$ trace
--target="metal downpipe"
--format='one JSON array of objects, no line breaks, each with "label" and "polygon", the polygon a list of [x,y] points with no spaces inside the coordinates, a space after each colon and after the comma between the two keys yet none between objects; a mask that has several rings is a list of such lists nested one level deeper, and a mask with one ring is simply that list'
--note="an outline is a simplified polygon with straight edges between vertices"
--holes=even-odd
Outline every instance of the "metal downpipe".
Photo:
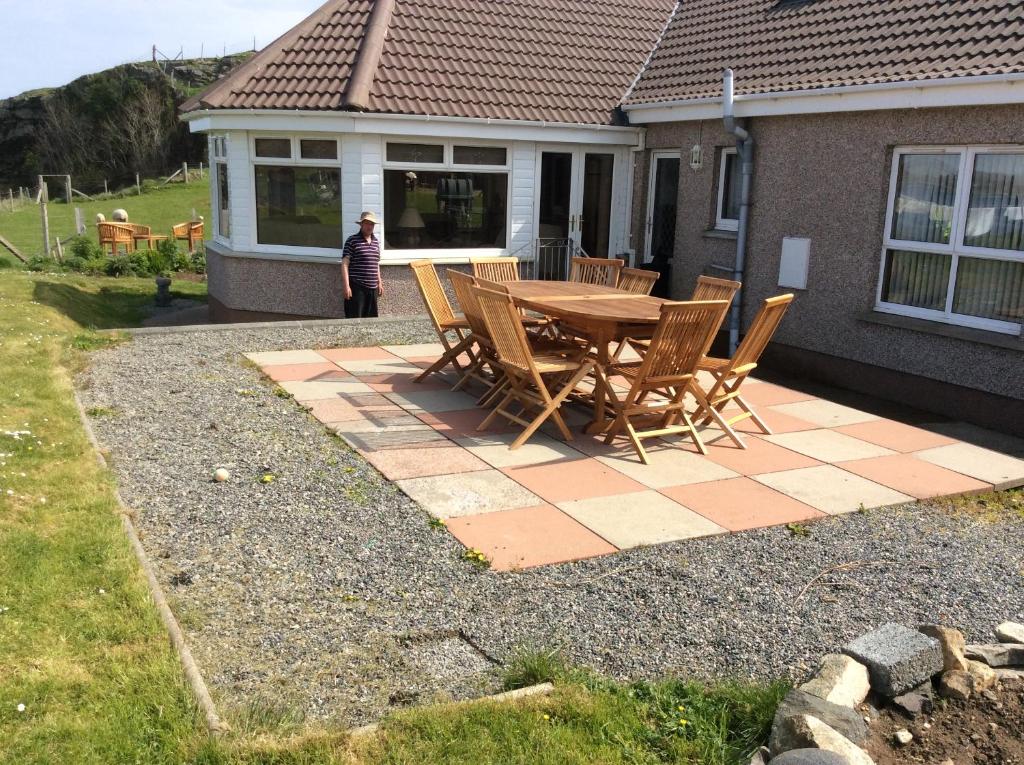
[{"label": "metal downpipe", "polygon": [[[726,68],[723,79],[723,119],[725,130],[736,137],[737,157],[741,163],[740,203],[737,230],[737,241],[733,272],[733,279],[742,284],[745,270],[746,246],[753,171],[753,150],[754,142],[748,131],[736,123],[733,112],[733,71]],[[730,356],[735,353],[738,346],[741,327],[741,308],[744,289],[742,286],[734,298],[730,311],[729,330],[729,344]]]}]

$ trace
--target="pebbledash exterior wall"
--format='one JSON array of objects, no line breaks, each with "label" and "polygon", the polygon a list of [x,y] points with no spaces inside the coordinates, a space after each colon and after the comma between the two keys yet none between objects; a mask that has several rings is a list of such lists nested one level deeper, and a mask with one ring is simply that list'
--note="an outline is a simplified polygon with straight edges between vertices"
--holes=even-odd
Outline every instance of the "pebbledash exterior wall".
[{"label": "pebbledash exterior wall", "polygon": [[[893,148],[901,146],[932,145],[1024,144],[1024,105],[815,114],[752,118],[746,122],[756,146],[743,307],[744,326],[748,325],[763,297],[793,290],[798,295],[764,359],[768,366],[906,403],[925,410],[1014,433],[1024,433],[1024,338],[874,312]],[[657,149],[681,150],[678,211],[671,291],[674,299],[687,298],[699,274],[729,277],[735,254],[735,235],[711,230],[714,225],[720,151],[735,145],[718,120],[653,124],[647,132],[646,151],[636,158],[633,214],[634,248],[643,253],[650,154]],[[777,287],[782,242],[786,235],[811,239],[807,289],[797,290]],[[703,147],[703,165],[698,171],[689,168],[689,149],[698,142]]]}]

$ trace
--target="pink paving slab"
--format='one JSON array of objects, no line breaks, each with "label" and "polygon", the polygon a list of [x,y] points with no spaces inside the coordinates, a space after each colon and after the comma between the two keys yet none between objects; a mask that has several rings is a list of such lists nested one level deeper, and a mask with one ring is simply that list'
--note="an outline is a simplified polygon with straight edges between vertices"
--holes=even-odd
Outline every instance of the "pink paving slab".
[{"label": "pink paving slab", "polygon": [[719,525],[731,531],[736,531],[823,518],[824,514],[799,501],[746,477],[660,489],[661,493]]}]

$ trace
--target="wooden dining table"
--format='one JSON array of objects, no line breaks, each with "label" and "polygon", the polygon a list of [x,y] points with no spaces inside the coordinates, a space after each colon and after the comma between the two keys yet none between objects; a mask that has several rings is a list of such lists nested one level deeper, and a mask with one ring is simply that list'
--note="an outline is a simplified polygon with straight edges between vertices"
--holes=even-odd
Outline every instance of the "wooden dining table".
[{"label": "wooden dining table", "polygon": [[558,320],[563,329],[592,343],[597,364],[594,397],[594,420],[588,427],[588,432],[598,432],[606,426],[605,416],[607,371],[610,360],[610,344],[628,337],[637,338],[651,337],[659,320],[661,305],[668,301],[659,298],[631,293],[608,286],[561,281],[523,280],[504,282],[514,302],[519,306]]}]

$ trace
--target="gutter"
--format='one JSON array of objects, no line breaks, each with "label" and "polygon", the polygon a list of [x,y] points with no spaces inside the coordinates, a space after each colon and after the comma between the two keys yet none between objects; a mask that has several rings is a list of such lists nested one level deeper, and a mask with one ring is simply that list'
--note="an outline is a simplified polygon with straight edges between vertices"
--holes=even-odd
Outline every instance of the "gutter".
[{"label": "gutter", "polygon": [[358,56],[342,100],[341,108],[345,110],[365,111],[368,107],[370,92],[380,61],[396,0],[375,0],[361,45]]},{"label": "gutter", "polygon": [[[754,142],[748,131],[737,124],[733,113],[734,91],[734,75],[732,69],[726,69],[723,76],[723,122],[726,131],[736,137],[737,157],[741,162],[740,208],[738,221],[736,251],[733,270],[733,280],[742,284],[745,269],[746,247],[753,169],[753,150]],[[741,285],[734,298],[730,311],[729,334],[730,356],[734,354],[738,346],[741,327],[741,307],[744,289]]]}]

